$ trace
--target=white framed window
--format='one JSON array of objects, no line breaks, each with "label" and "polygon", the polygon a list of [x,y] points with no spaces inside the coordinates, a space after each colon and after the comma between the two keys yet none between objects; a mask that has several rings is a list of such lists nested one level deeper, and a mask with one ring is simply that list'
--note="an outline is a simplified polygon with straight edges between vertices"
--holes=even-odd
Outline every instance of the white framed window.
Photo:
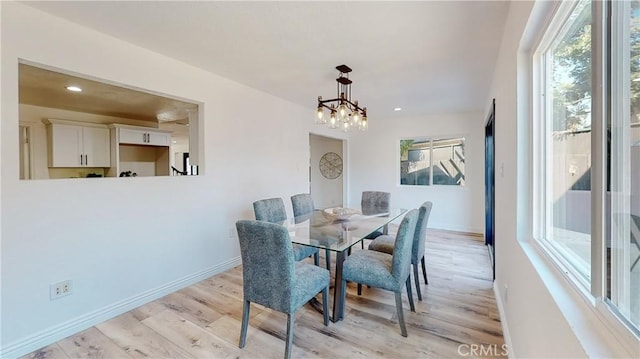
[{"label": "white framed window", "polygon": [[640,1],[616,1],[596,2],[582,0],[559,3],[533,55],[533,156],[534,239],[599,308],[603,303],[637,338],[640,326]]},{"label": "white framed window", "polygon": [[539,77],[539,87],[536,92],[540,120],[536,129],[538,133],[536,146],[538,155],[537,183],[539,203],[537,207],[539,212],[536,237],[559,261],[571,271],[584,287],[589,288],[591,265],[591,106],[591,2],[587,0],[562,4],[542,40],[535,54]]},{"label": "white framed window", "polygon": [[400,156],[399,181],[402,186],[427,186],[434,185],[465,186],[465,137],[415,137],[400,140]]},{"label": "white framed window", "polygon": [[640,328],[640,3],[637,1],[611,2],[611,47],[611,97],[612,95],[610,120],[607,130],[607,141],[609,164],[607,175],[607,194],[608,198],[605,214],[610,229],[607,233],[606,244],[606,268],[609,275],[606,282],[606,295],[610,304],[616,308],[621,316],[636,328]]}]

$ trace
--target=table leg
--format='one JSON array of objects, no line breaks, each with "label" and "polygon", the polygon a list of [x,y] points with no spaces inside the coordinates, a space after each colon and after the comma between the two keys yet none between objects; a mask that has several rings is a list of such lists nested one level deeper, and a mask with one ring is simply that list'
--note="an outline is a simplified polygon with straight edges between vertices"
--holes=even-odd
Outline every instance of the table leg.
[{"label": "table leg", "polygon": [[336,253],[336,269],[334,286],[333,311],[332,317],[332,321],[335,322],[342,320],[344,311],[344,303],[342,299],[343,298],[342,277],[343,263],[345,259],[345,251]]}]

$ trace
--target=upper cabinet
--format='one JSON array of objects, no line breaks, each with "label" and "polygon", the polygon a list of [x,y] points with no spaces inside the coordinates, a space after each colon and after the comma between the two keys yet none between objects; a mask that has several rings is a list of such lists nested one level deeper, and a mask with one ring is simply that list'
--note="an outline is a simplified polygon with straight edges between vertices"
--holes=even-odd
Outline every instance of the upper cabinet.
[{"label": "upper cabinet", "polygon": [[171,132],[158,129],[148,128],[132,128],[131,126],[123,127],[120,124],[117,128],[119,139],[119,143],[128,144],[158,146],[170,146],[171,140]]},{"label": "upper cabinet", "polygon": [[112,166],[107,172],[107,177],[120,176],[138,176],[142,177],[151,176],[165,176],[170,175],[170,166],[172,135],[171,131],[155,128],[134,126],[121,124],[110,124],[112,139]]},{"label": "upper cabinet", "polygon": [[111,166],[110,153],[110,132],[107,126],[98,124],[82,123],[71,121],[48,119],[43,121],[47,124],[48,146],[48,167],[102,167],[106,168]]}]

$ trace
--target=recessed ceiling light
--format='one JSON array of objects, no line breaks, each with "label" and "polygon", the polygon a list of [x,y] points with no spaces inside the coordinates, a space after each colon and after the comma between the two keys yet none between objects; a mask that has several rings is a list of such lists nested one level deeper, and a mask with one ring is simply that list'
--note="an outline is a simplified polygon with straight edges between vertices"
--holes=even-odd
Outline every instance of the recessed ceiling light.
[{"label": "recessed ceiling light", "polygon": [[401,111],[402,109],[403,108],[397,107],[392,110],[397,111]]},{"label": "recessed ceiling light", "polygon": [[66,89],[73,92],[80,92],[83,90],[80,87],[76,86],[67,86]]},{"label": "recessed ceiling light", "polygon": [[174,144],[178,142],[175,140],[173,140],[172,143],[174,143]]}]

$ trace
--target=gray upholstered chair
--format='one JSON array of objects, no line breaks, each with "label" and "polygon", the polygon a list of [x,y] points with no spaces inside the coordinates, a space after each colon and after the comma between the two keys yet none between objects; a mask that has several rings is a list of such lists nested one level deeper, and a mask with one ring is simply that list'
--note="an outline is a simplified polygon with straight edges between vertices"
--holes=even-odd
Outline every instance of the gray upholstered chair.
[{"label": "gray upholstered chair", "polygon": [[346,299],[346,282],[349,281],[395,292],[396,307],[402,336],[407,336],[402,307],[402,294],[403,286],[406,286],[411,310],[415,311],[413,299],[411,292],[410,273],[413,238],[418,215],[418,211],[414,209],[406,214],[401,223],[397,232],[393,254],[366,250],[357,251],[343,262],[343,272],[342,283],[343,303]]},{"label": "gray upholstered chair", "polygon": [[[315,211],[315,208],[313,200],[310,194],[306,193],[302,193],[291,196],[291,200],[293,211],[294,216],[296,220],[301,219],[307,219],[307,217]],[[325,249],[325,254],[326,268],[330,271],[331,257],[331,252],[329,249]]]},{"label": "gray upholstered chair", "polygon": [[[253,203],[254,212],[256,220],[279,224],[283,224],[287,219],[286,210],[282,198],[271,198],[257,201]],[[313,255],[314,260],[314,264],[319,265],[319,260],[318,249],[314,247],[296,244],[294,244],[293,249],[294,257],[297,262]]]},{"label": "gray upholstered chair", "polygon": [[324,325],[327,326],[329,320],[328,307],[329,271],[323,268],[309,264],[294,261],[292,245],[287,228],[277,224],[261,221],[241,220],[236,223],[241,252],[243,271],[243,317],[239,345],[242,349],[245,345],[251,303],[256,303],[271,309],[287,314],[288,319],[285,358],[290,358],[293,341],[293,335],[295,312],[304,304],[321,292],[324,316]]},{"label": "gray upholstered chair", "polygon": [[314,203],[312,197],[309,193],[302,193],[291,196],[291,200],[293,211],[294,216],[297,217],[305,215],[314,212],[315,208]]},{"label": "gray upholstered chair", "polygon": [[[420,287],[418,265],[421,263],[425,284],[428,284],[425,261],[425,249],[426,231],[429,217],[432,207],[432,202],[428,201],[422,204],[418,211],[418,218],[414,235],[413,236],[413,243],[411,261],[413,267],[414,281],[418,298],[421,302],[422,298]],[[395,241],[395,237],[388,235],[382,235],[373,240],[367,249],[392,254],[394,249]]]},{"label": "gray upholstered chair", "polygon": [[[390,192],[372,191],[363,191],[361,199],[361,210],[364,215],[373,215],[388,212],[390,205]],[[382,231],[376,231],[366,236],[365,239],[374,239],[383,234],[387,234],[387,227],[386,225]],[[362,250],[364,248],[364,239],[361,243]]]}]

